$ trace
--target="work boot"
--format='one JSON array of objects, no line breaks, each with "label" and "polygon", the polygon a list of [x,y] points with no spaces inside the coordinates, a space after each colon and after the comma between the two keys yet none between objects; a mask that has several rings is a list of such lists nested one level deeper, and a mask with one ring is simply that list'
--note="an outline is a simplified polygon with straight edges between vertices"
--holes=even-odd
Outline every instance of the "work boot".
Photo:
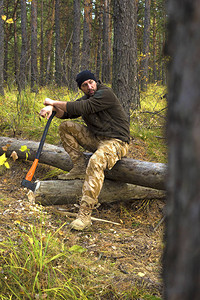
[{"label": "work boot", "polygon": [[83,179],[85,179],[86,169],[86,162],[84,157],[82,155],[80,158],[75,161],[73,167],[70,171],[69,173],[63,174],[58,175],[58,179],[65,180]]},{"label": "work boot", "polygon": [[84,203],[81,203],[77,217],[70,225],[70,228],[76,230],[80,231],[91,226],[91,217],[92,209],[86,202],[82,202]]}]

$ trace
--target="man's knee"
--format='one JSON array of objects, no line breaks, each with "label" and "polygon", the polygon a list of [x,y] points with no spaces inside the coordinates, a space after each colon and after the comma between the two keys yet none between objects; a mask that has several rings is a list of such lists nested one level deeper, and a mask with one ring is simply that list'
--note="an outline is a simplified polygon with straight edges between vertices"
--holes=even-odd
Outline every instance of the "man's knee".
[{"label": "man's knee", "polygon": [[73,126],[73,122],[71,121],[66,121],[62,122],[59,126],[59,132],[66,131],[68,127],[69,128]]},{"label": "man's knee", "polygon": [[101,153],[100,154],[98,150],[91,156],[91,157],[88,164],[88,169],[90,170],[94,170],[92,171],[97,170],[95,171],[105,170],[106,168],[107,163],[105,155],[103,152]]}]

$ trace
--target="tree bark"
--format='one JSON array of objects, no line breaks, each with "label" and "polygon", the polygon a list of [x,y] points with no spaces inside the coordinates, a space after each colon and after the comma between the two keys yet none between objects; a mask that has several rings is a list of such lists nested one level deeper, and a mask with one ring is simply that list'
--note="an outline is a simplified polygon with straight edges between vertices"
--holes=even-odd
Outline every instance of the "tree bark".
[{"label": "tree bark", "polygon": [[83,32],[83,36],[82,51],[81,66],[82,70],[87,69],[89,69],[90,60],[91,44],[91,1],[89,0],[84,0],[84,15]]},{"label": "tree bark", "polygon": [[52,0],[52,11],[50,21],[50,27],[48,35],[47,55],[46,67],[46,71],[45,84],[48,84],[50,82],[51,78],[51,72],[52,74],[51,67],[51,59],[53,55],[52,54],[53,34],[54,30],[55,18],[55,0]]},{"label": "tree bark", "polygon": [[[161,190],[165,190],[166,165],[161,163],[155,163],[137,160],[129,158],[123,158],[122,160],[118,161],[114,167],[109,171],[105,171],[105,175],[107,179],[129,183]],[[56,167],[62,170],[69,171],[73,165],[71,160],[69,156],[62,147],[45,144],[39,162]],[[12,138],[0,137],[0,154],[3,154],[3,150],[1,147],[7,144],[9,145],[6,155],[9,156],[11,155],[12,151],[16,151],[19,158],[25,159],[26,157],[25,153],[19,150],[22,145],[26,145],[30,149],[30,153],[28,156],[28,160],[33,161],[35,157],[39,144],[39,143],[31,141],[23,140],[19,140]],[[86,158],[89,160],[91,153],[85,153]]]},{"label": "tree bark", "polygon": [[169,29],[168,36],[169,36],[168,53],[172,58],[169,71],[168,117],[169,157],[169,172],[167,188],[168,192],[167,207],[167,216],[165,240],[164,264],[163,268],[164,272],[164,282],[165,290],[164,299],[169,300],[198,300],[200,296],[200,265],[199,261],[200,239],[200,154],[200,94],[200,41],[199,37],[200,19],[200,0],[195,0],[191,1],[187,0],[183,2],[176,0],[168,0]]},{"label": "tree bark", "polygon": [[[36,190],[34,193],[36,203],[39,203],[43,205],[58,205],[74,203],[78,203],[81,197],[82,191],[83,180],[69,180],[65,181],[61,180],[50,180],[48,181],[40,181],[36,188]],[[99,196],[99,203],[109,203],[117,201],[127,201],[141,199],[149,200],[152,199],[165,199],[165,192],[159,190],[143,187],[138,186],[131,184],[115,182],[110,180],[105,180],[103,187]]]},{"label": "tree bark", "polygon": [[136,12],[135,1],[131,0],[114,0],[113,3],[114,25],[114,34],[113,57],[113,78],[112,87],[115,93],[121,102],[128,116],[130,116],[130,109],[131,105],[135,107],[139,104],[139,95],[137,73],[137,47],[136,24]]},{"label": "tree bark", "polygon": [[74,12],[74,16],[73,18],[74,22],[73,31],[73,36],[72,59],[71,74],[70,83],[70,87],[73,91],[77,91],[78,88],[76,83],[75,78],[79,71],[80,61],[80,38],[81,26],[81,22],[80,17],[81,19],[81,13],[80,0],[74,0],[73,2]]},{"label": "tree bark", "polygon": [[28,55],[27,51],[28,51],[27,32],[27,17],[26,6],[26,2],[25,0],[21,0],[21,36],[22,40],[21,47],[20,68],[19,81],[19,91],[24,90],[26,86],[27,80],[27,59]]},{"label": "tree bark", "polygon": [[110,44],[109,40],[110,34],[109,35],[110,25],[110,1],[108,0],[104,0],[103,20],[103,35],[102,54],[102,81],[106,83],[109,83],[110,81],[110,61],[111,57],[110,50]]},{"label": "tree bark", "polygon": [[[95,72],[96,78],[100,78],[101,64],[101,58],[102,50],[101,52],[102,46],[102,26],[103,20],[102,16],[103,6],[103,1],[105,0],[100,0],[100,2],[98,5],[97,1],[95,5],[96,9],[96,16],[97,20],[96,25],[98,29],[98,31],[96,31],[95,37],[97,38],[96,43],[97,47],[96,58],[96,70]],[[98,7],[99,5],[99,9]]]},{"label": "tree bark", "polygon": [[148,77],[149,59],[150,53],[149,55],[149,50],[150,32],[150,16],[151,0],[145,0],[145,12],[144,25],[143,44],[143,57],[141,63],[141,90],[144,91],[145,91],[147,87]]},{"label": "tree bark", "polygon": [[56,0],[55,3],[55,80],[58,86],[61,86],[62,84],[62,72],[61,55],[60,38],[60,0]]},{"label": "tree bark", "polygon": [[37,92],[38,90],[38,76],[37,57],[37,0],[32,0],[31,5],[31,91],[33,92]]},{"label": "tree bark", "polygon": [[44,29],[44,22],[43,17],[44,19],[43,10],[43,0],[41,0],[40,3],[40,15],[41,13],[40,22],[40,85],[43,86],[44,84],[44,31],[43,33]]}]

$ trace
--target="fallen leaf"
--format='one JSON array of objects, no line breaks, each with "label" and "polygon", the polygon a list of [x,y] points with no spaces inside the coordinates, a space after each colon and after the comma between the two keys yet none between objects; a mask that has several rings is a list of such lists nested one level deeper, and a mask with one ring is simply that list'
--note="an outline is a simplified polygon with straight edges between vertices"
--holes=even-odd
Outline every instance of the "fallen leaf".
[{"label": "fallen leaf", "polygon": [[138,272],[138,276],[143,277],[145,276],[145,274],[141,272]]},{"label": "fallen leaf", "polygon": [[16,152],[16,151],[13,151],[11,155],[9,156],[13,159],[14,163],[18,158],[18,156]]},{"label": "fallen leaf", "polygon": [[20,225],[20,221],[19,220],[15,220],[17,221],[14,221],[15,226],[16,225]]},{"label": "fallen leaf", "polygon": [[3,151],[5,151],[6,152],[10,146],[10,144],[6,144],[5,146],[2,146]]}]

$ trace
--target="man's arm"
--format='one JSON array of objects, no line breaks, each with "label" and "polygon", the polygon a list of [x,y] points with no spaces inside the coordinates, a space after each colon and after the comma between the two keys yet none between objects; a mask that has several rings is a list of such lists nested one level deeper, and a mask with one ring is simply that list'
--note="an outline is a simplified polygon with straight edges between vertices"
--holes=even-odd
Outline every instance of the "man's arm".
[{"label": "man's arm", "polygon": [[47,106],[51,105],[52,106],[57,110],[57,109],[59,110],[63,110],[61,111],[66,112],[67,102],[63,101],[59,101],[53,100],[49,98],[47,98],[45,99],[43,104]]},{"label": "man's arm", "polygon": [[55,101],[49,98],[46,98],[44,102],[45,107],[41,109],[40,114],[43,117],[49,119],[52,113],[52,111],[56,111],[56,117],[61,119],[66,111],[66,102],[62,101]]}]

